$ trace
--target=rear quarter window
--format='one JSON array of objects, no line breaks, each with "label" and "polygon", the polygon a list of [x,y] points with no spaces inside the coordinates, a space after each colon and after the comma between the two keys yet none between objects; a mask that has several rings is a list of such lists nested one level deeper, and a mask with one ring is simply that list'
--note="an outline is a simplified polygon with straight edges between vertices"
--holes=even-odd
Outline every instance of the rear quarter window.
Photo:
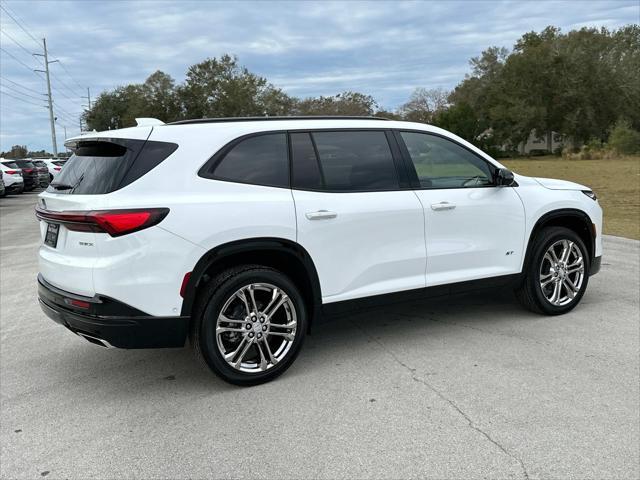
[{"label": "rear quarter window", "polygon": [[286,133],[267,133],[254,135],[246,138],[242,138],[228,146],[212,157],[199,172],[200,177],[233,182],[278,187],[289,187],[288,149]]}]

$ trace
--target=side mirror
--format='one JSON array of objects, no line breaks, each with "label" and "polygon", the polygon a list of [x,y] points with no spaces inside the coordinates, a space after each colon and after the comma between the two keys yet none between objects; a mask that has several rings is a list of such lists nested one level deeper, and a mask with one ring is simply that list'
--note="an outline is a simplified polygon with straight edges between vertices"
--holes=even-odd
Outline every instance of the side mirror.
[{"label": "side mirror", "polygon": [[495,180],[496,186],[511,186],[515,183],[514,174],[509,170],[505,168],[501,168],[497,170],[495,176]]}]

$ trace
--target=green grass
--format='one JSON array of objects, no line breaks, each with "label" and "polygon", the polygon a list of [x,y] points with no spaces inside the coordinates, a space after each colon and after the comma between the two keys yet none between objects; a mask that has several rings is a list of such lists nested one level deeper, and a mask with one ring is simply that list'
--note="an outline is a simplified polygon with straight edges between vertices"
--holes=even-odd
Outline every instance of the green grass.
[{"label": "green grass", "polygon": [[597,195],[604,212],[604,233],[619,236],[636,239],[640,239],[640,156],[624,157],[605,160],[569,160],[552,156],[543,157],[508,159],[499,161],[515,172],[528,176],[554,178],[573,181],[591,187]]}]

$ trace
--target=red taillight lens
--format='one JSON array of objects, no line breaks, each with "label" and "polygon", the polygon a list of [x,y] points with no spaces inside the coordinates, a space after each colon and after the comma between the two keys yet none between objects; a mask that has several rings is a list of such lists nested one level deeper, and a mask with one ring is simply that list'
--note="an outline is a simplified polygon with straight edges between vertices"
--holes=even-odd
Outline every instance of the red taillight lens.
[{"label": "red taillight lens", "polygon": [[14,170],[8,170],[4,173],[11,175],[19,173],[18,171]]},{"label": "red taillight lens", "polygon": [[124,210],[93,211],[85,212],[54,212],[36,207],[36,215],[38,219],[63,224],[68,230],[79,231],[108,232],[112,237],[116,237],[144,229],[157,224],[164,219],[169,212],[169,208],[159,208]]},{"label": "red taillight lens", "polygon": [[33,171],[33,169],[23,169],[22,171],[25,173],[32,173]]},{"label": "red taillight lens", "polygon": [[61,170],[61,167],[54,167],[54,170],[59,171]]},{"label": "red taillight lens", "polygon": [[186,289],[191,276],[192,272],[187,272],[183,278],[183,279],[180,290],[180,295],[183,299],[185,297]]},{"label": "red taillight lens", "polygon": [[97,224],[113,236],[120,235],[143,228],[149,221],[153,212],[148,211],[128,212],[125,213],[114,211],[108,212],[96,212],[93,217]]}]

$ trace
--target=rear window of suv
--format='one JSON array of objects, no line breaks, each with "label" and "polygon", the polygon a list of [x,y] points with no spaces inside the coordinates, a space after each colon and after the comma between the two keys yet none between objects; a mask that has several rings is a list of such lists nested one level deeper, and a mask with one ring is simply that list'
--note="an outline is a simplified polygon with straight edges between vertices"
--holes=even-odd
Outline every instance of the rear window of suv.
[{"label": "rear window of suv", "polygon": [[177,149],[177,145],[172,143],[138,140],[113,139],[108,141],[88,141],[79,143],[74,152],[54,181],[49,186],[47,191],[54,193],[77,194],[104,194],[113,192],[133,182],[150,171]]}]

